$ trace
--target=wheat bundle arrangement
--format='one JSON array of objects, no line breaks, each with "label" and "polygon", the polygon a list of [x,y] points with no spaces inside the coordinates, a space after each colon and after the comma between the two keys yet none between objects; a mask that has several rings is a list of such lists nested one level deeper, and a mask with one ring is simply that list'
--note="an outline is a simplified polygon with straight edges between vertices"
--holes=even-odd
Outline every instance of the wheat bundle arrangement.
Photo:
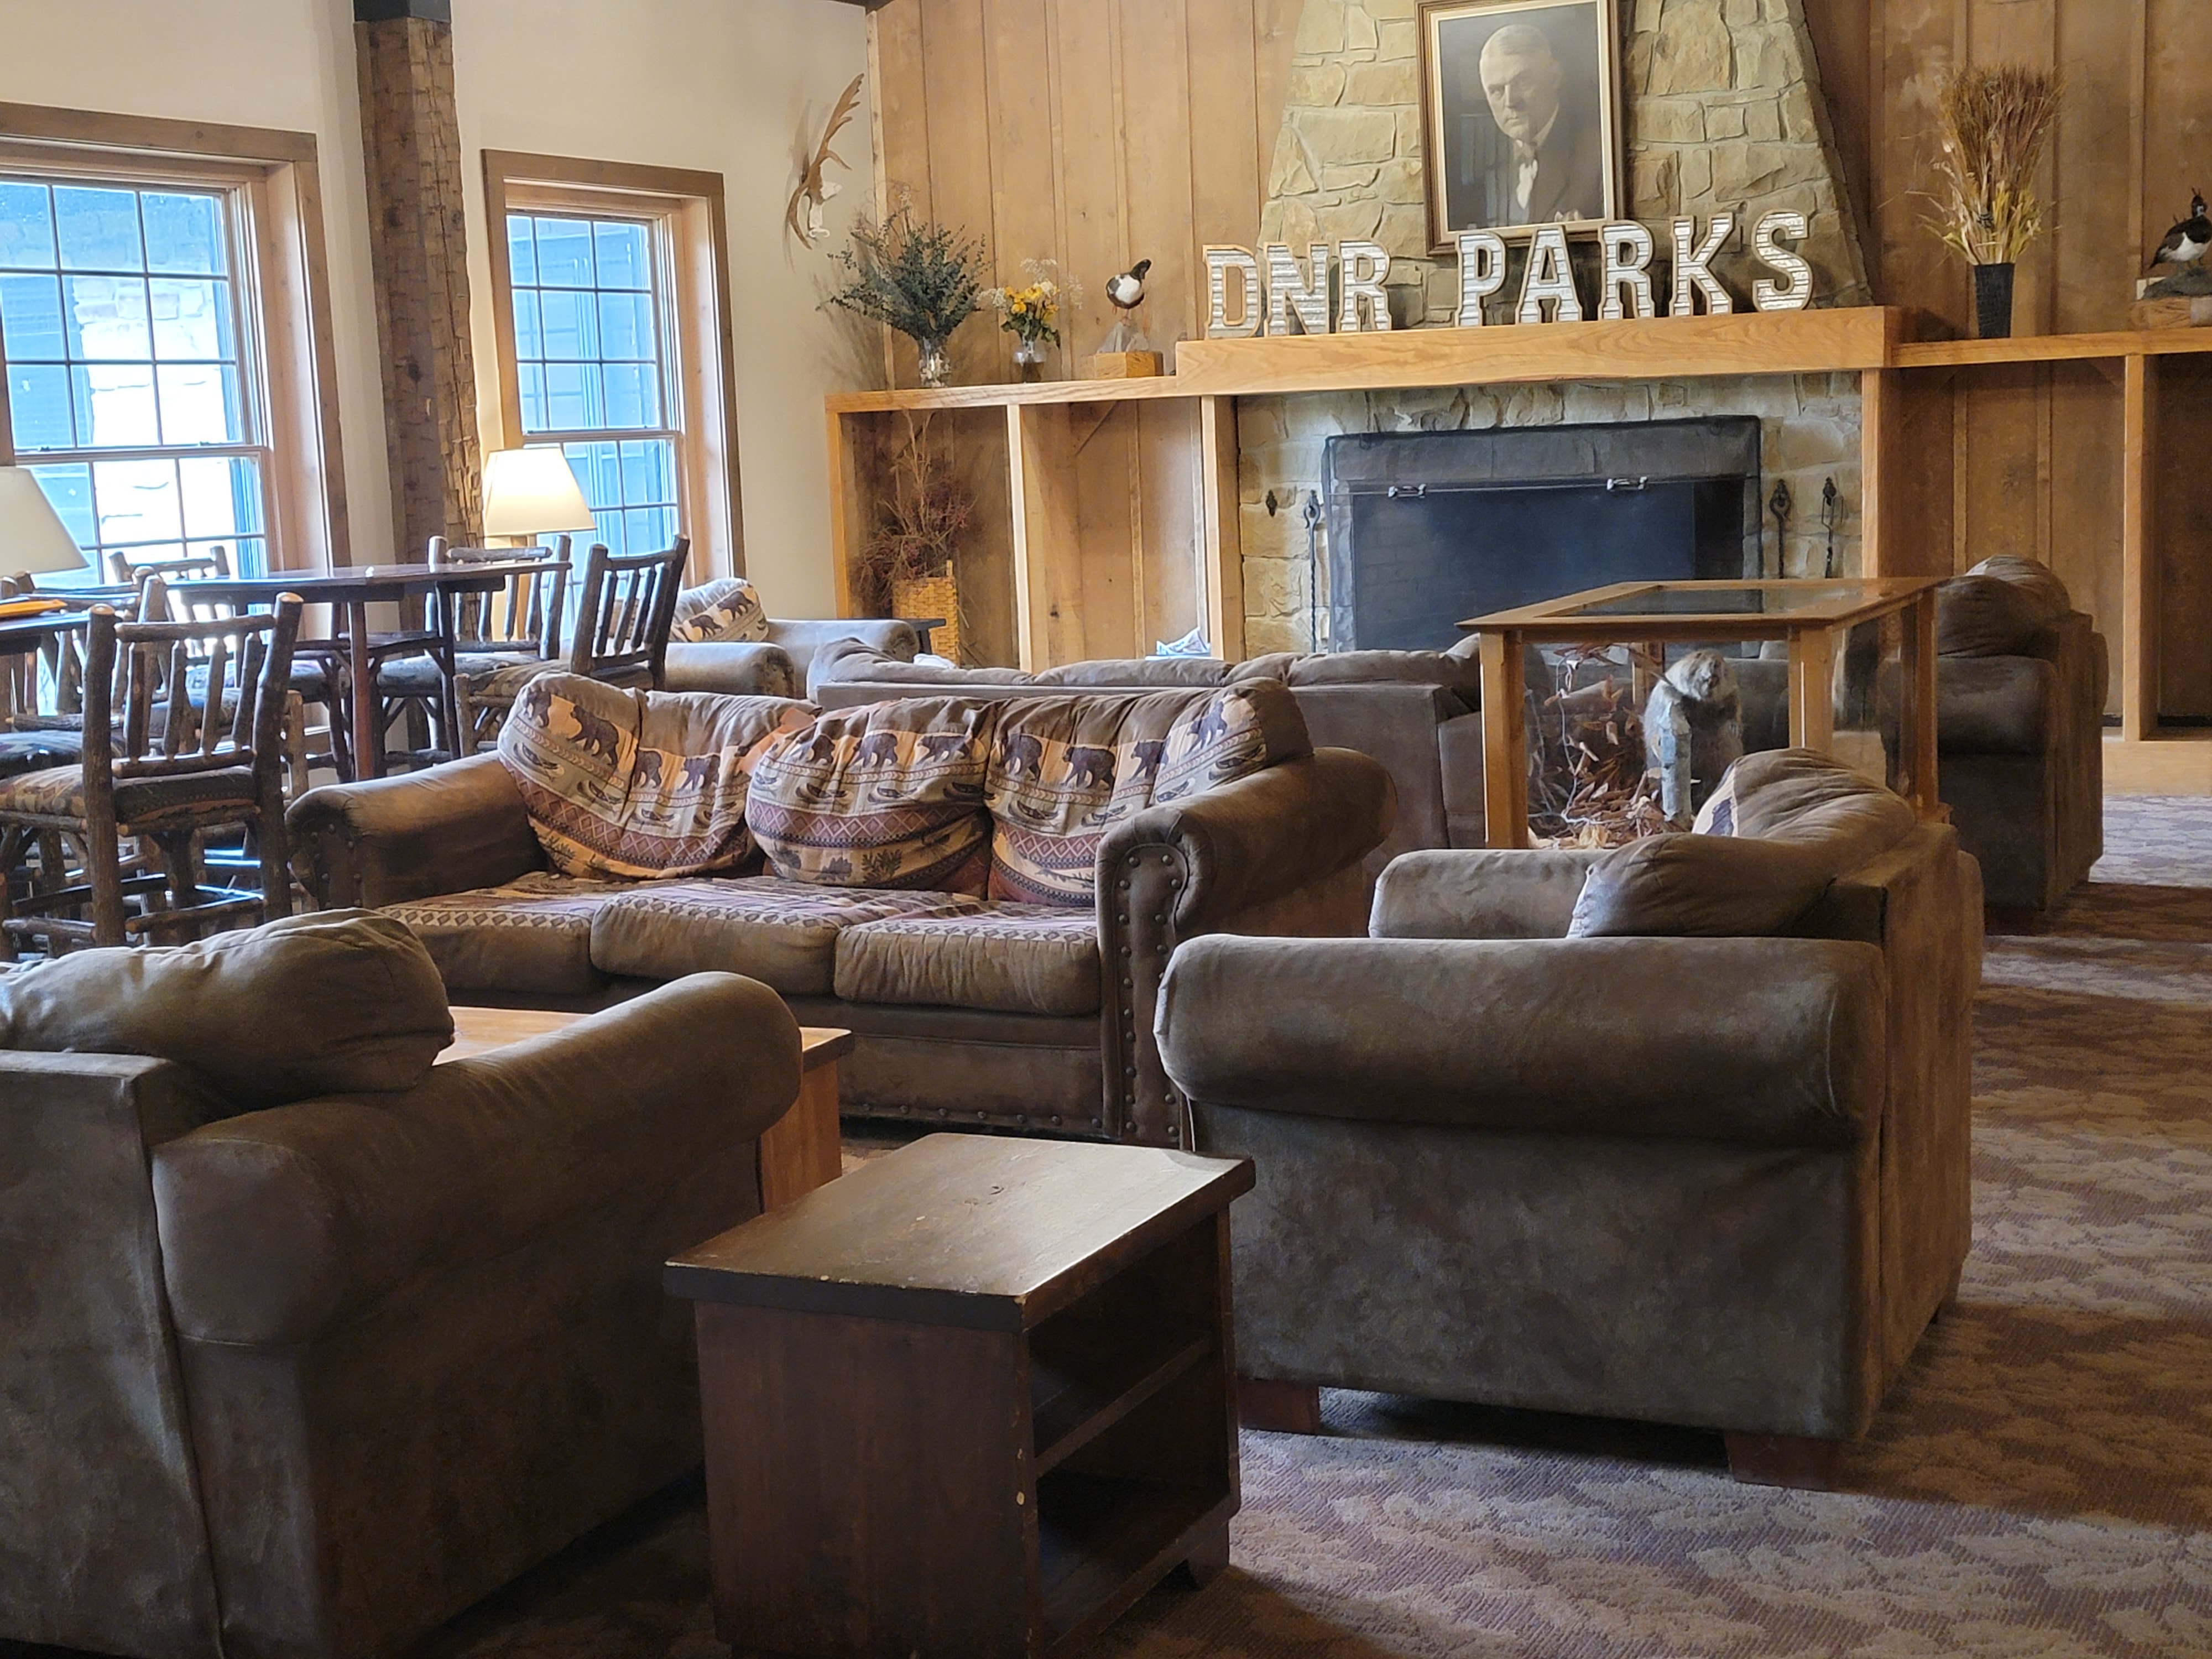
[{"label": "wheat bundle arrangement", "polygon": [[1938,89],[1937,112],[1941,147],[1936,227],[1944,240],[1974,264],[2013,264],[2043,229],[2045,208],[2031,183],[2062,104],[2063,87],[2057,73],[2019,65],[1957,68],[1945,76]]}]

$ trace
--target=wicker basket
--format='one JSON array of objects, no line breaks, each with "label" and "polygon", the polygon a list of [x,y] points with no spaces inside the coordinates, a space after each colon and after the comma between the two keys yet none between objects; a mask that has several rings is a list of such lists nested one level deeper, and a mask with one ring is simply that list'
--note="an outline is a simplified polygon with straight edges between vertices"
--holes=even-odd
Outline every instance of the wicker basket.
[{"label": "wicker basket", "polygon": [[942,617],[944,624],[933,631],[929,648],[933,653],[964,665],[957,578],[950,573],[940,576],[913,580],[896,580],[892,584],[893,614],[902,618]]}]

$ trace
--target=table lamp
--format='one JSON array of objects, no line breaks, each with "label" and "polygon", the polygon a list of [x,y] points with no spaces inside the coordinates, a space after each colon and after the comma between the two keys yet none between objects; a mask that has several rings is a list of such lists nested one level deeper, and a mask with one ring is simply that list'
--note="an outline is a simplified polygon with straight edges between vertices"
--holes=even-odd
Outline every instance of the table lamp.
[{"label": "table lamp", "polygon": [[537,447],[491,453],[486,456],[483,472],[484,531],[486,537],[507,537],[528,545],[553,532],[594,531],[597,523],[564,453],[556,447]]},{"label": "table lamp", "polygon": [[30,592],[34,575],[84,569],[88,562],[28,469],[0,466],[0,570],[20,574],[21,590]]}]

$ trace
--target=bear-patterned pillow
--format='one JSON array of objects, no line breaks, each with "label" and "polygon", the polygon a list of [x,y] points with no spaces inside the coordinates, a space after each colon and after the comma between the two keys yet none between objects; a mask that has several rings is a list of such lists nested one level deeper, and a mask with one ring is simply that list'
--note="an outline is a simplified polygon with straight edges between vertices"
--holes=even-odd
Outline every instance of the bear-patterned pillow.
[{"label": "bear-patterned pillow", "polygon": [[1174,801],[1310,751],[1310,743],[1295,696],[1280,681],[1261,679],[1206,692],[1169,691],[1128,697],[1063,696],[1009,702],[1000,717],[986,792],[993,824],[989,897],[1062,906],[1093,903],[1097,846],[1112,826],[1151,805]]},{"label": "bear-patterned pillow", "polygon": [[988,870],[990,821],[983,811],[984,781],[997,705],[969,700],[941,698],[890,702],[826,714],[769,745],[754,769],[746,805],[746,821],[776,873],[787,878],[826,884],[982,895]]},{"label": "bear-patterned pillow", "polygon": [[684,642],[753,642],[765,640],[769,635],[768,620],[755,589],[742,579],[726,578],[685,591],[679,597],[670,639]]}]

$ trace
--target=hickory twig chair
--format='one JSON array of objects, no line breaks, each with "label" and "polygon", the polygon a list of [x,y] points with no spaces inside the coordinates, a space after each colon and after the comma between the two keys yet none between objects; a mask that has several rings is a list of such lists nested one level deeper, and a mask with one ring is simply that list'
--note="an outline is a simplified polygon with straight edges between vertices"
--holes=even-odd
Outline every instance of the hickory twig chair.
[{"label": "hickory twig chair", "polygon": [[453,567],[532,561],[534,569],[512,577],[499,589],[481,592],[452,592],[441,594],[454,653],[453,684],[458,732],[457,754],[468,755],[494,738],[525,684],[559,663],[569,567],[571,538],[562,534],[546,545],[527,548],[461,548],[434,536],[429,545],[430,563]]},{"label": "hickory twig chair", "polygon": [[617,556],[598,544],[589,549],[569,659],[571,672],[617,684],[659,688],[664,682],[665,658],[689,550],[689,538],[679,535],[668,550],[653,554]]},{"label": "hickory twig chair", "polygon": [[[67,884],[53,871],[44,890],[19,897],[11,873],[0,893],[0,948],[12,953],[20,939],[42,938],[57,951],[78,945],[120,945],[149,935],[191,936],[210,922],[286,916],[291,907],[281,775],[281,729],[302,600],[289,592],[279,597],[273,614],[201,621],[122,622],[110,607],[95,607],[88,627],[82,762],[0,782],[0,872],[14,872],[27,840],[45,848],[71,841],[81,849],[84,879]],[[200,838],[208,829],[242,825],[257,843],[261,894],[203,896]],[[158,852],[158,867],[125,875],[120,846],[127,837],[144,837]],[[194,695],[198,650],[206,669],[205,692]],[[54,913],[89,908],[90,919]]]}]

